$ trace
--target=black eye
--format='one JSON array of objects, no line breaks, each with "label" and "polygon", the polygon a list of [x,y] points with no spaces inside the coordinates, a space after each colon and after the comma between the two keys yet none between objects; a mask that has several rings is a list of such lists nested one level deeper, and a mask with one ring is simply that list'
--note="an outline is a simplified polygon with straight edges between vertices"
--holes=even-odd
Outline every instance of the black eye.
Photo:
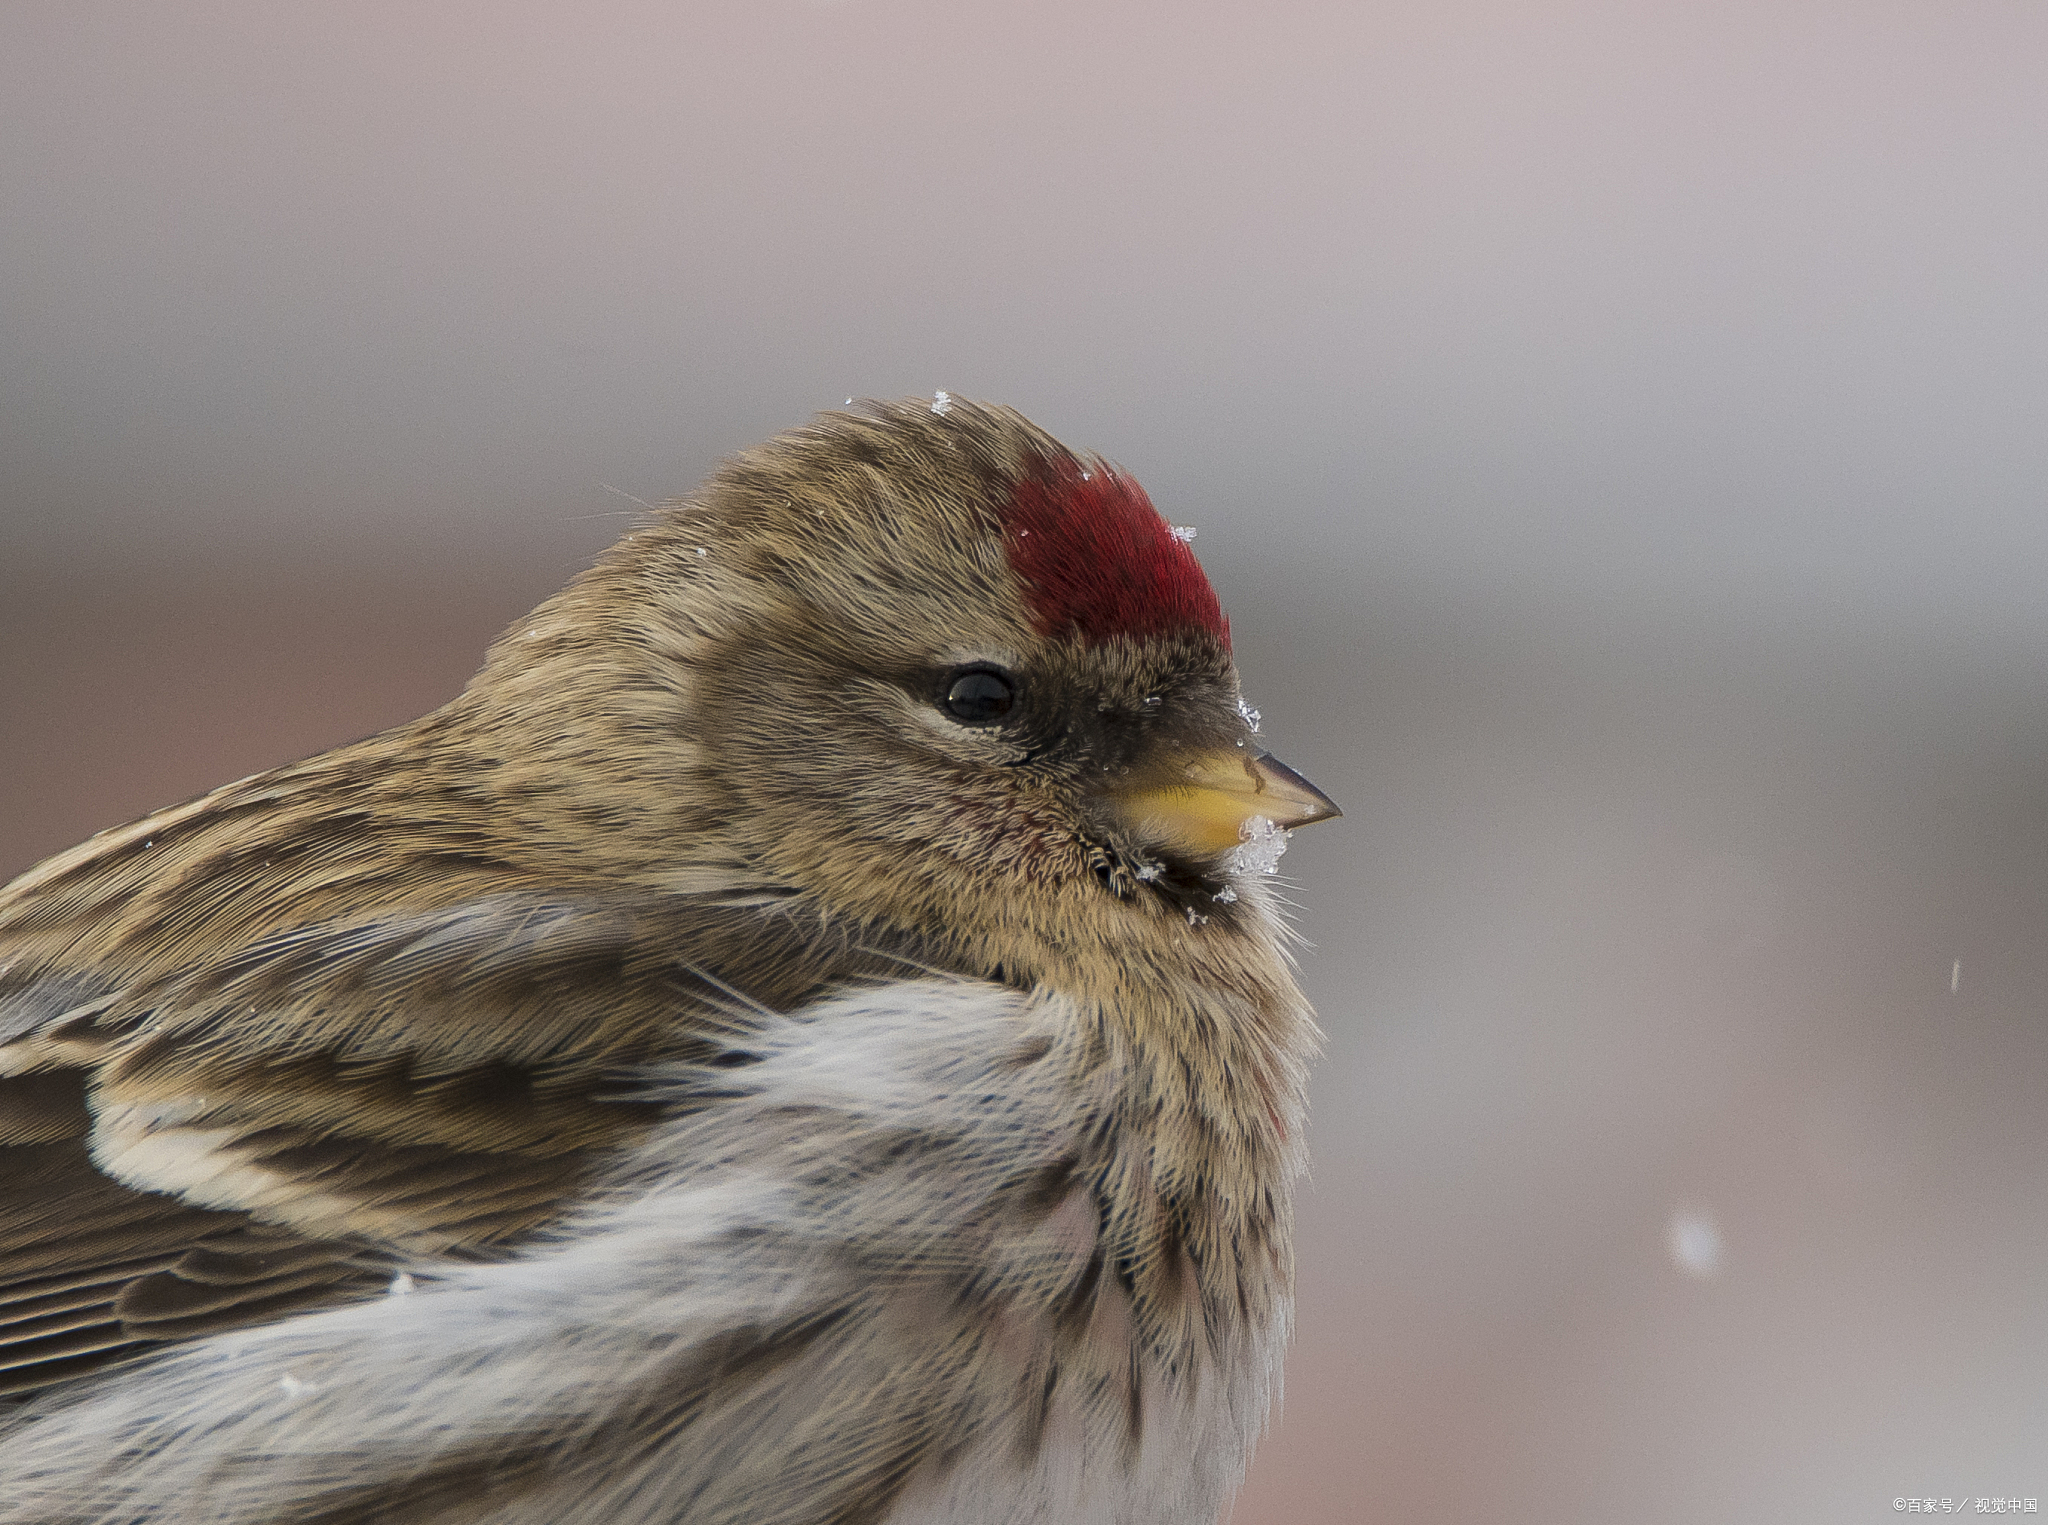
[{"label": "black eye", "polygon": [[945,692],[942,704],[947,713],[964,724],[985,725],[999,721],[1010,713],[1017,701],[1014,682],[1002,671],[989,668],[972,668],[955,674]]}]

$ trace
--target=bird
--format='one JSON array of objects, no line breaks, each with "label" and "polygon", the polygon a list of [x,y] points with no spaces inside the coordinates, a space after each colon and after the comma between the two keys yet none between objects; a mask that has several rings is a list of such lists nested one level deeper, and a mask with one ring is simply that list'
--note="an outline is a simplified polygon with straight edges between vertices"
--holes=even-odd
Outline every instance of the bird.
[{"label": "bird", "polygon": [[0,1525],[535,1522],[967,1525],[1210,1521],[1229,1505],[1276,1397],[1292,1318],[1292,1190],[1305,1165],[1306,1080],[1319,1040],[1271,873],[1292,830],[1339,815],[1330,798],[1266,752],[1234,667],[1229,622],[1190,546],[1128,473],[1001,407],[938,394],[834,410],[730,459],[694,493],[657,511],[499,639],[458,697],[418,720],[105,831],[0,890],[0,1387]]}]

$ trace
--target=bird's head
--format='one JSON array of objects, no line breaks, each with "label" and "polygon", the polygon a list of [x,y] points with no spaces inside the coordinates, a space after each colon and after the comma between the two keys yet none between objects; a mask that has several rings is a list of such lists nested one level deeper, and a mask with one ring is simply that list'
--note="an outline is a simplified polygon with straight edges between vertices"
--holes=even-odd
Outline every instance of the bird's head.
[{"label": "bird's head", "polygon": [[1339,813],[1330,799],[1264,753],[1240,696],[1226,618],[1193,553],[1127,475],[1065,448],[1014,412],[941,397],[831,414],[732,460],[699,492],[623,542],[599,567],[501,642],[483,682],[566,736],[590,726],[612,734],[590,757],[661,759],[605,809],[635,796],[672,816],[614,821],[620,831],[670,830],[677,854],[696,862],[703,850],[803,890],[850,918],[1016,946],[1091,930],[1112,946],[1133,926],[1213,938],[1267,915],[1256,859],[1276,833]]}]

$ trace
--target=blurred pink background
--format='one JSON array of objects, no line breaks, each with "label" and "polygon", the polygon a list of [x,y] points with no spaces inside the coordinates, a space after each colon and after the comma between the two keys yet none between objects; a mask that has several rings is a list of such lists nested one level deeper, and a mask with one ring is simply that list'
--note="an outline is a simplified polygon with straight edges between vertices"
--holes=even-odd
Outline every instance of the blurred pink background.
[{"label": "blurred pink background", "polygon": [[1237,1522],[1875,1522],[1910,1500],[2048,1496],[2048,172],[2048,14],[2035,4],[1018,4],[763,0],[742,6],[67,4],[13,5],[0,32],[0,873],[156,805],[411,716],[455,692],[491,637],[657,499],[686,490],[725,453],[854,395],[953,392],[1005,401],[1130,467],[1173,521],[1194,525],[1276,750],[1345,805],[1286,858],[1329,1049],[1316,1081],[1316,1172],[1302,1209],[1299,1332],[1284,1411],[1235,1514]]}]

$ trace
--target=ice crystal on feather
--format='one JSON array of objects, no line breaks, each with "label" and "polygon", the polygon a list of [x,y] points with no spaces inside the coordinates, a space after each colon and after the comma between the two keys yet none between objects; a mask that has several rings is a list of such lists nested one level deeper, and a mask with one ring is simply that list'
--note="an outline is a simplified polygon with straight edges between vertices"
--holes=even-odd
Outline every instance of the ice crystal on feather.
[{"label": "ice crystal on feather", "polygon": [[1286,850],[1291,833],[1266,817],[1256,816],[1246,822],[1240,833],[1242,840],[1230,855],[1229,868],[1233,874],[1276,874],[1281,857]]}]

